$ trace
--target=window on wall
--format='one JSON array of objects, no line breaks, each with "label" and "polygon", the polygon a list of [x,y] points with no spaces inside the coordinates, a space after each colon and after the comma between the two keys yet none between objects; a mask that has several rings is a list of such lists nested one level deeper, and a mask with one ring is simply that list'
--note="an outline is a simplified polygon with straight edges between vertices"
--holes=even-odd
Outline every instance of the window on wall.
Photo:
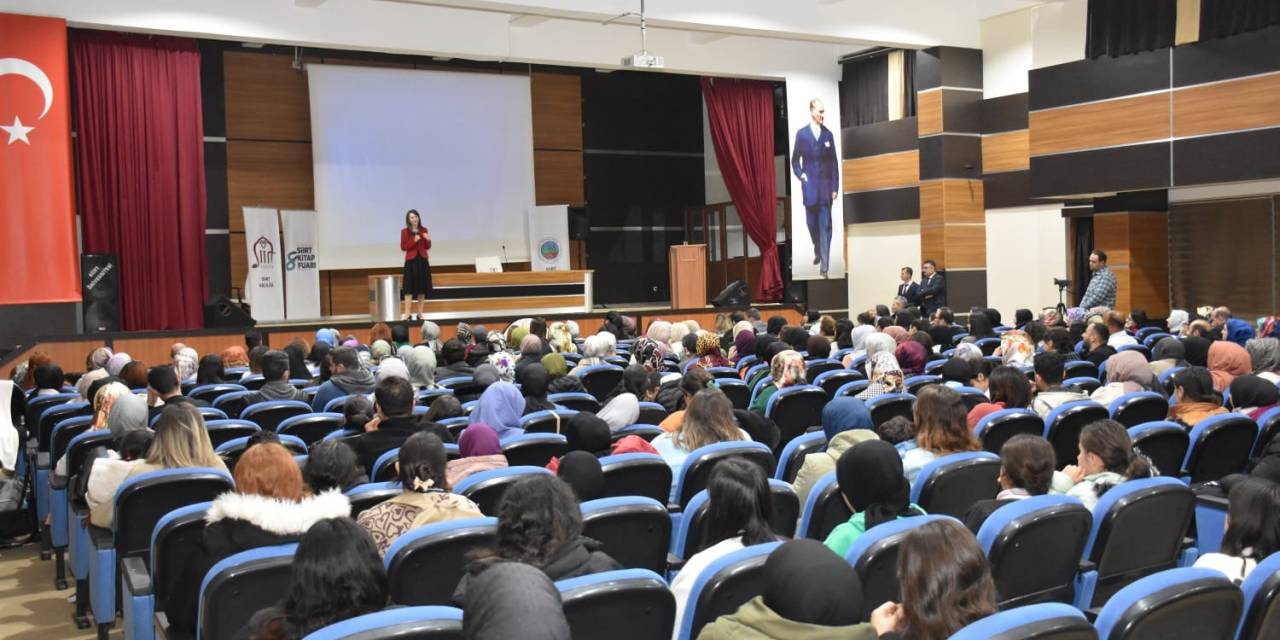
[{"label": "window on wall", "polygon": [[1173,205],[1170,209],[1169,232],[1170,290],[1171,307],[1190,310],[1200,306],[1227,306],[1238,316],[1273,315],[1277,307],[1277,273],[1280,245],[1277,241],[1277,211],[1280,206],[1280,197],[1263,197]]}]

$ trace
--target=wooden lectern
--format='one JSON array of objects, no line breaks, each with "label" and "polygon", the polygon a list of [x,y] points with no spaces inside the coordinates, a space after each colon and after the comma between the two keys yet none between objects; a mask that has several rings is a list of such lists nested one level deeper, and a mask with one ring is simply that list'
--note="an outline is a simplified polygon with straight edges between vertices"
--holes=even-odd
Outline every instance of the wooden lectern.
[{"label": "wooden lectern", "polygon": [[669,276],[672,307],[676,309],[700,308],[706,306],[708,301],[706,287],[706,244],[693,244],[691,245],[674,245],[669,248]]}]

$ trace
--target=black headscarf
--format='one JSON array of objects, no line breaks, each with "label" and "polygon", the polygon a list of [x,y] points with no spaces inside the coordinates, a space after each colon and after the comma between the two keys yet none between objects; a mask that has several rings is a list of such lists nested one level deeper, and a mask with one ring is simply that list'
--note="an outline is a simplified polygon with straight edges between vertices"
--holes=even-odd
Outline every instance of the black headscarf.
[{"label": "black headscarf", "polygon": [[1208,365],[1207,361],[1209,349],[1211,345],[1211,341],[1205,338],[1197,336],[1188,336],[1183,341],[1183,346],[1185,351],[1187,363],[1192,366],[1207,367]]},{"label": "black headscarf", "polygon": [[772,420],[750,411],[735,409],[734,413],[738,426],[750,436],[753,441],[764,444],[772,449],[776,448],[781,437],[780,430]]},{"label": "black headscarf", "polygon": [[949,381],[956,382],[964,386],[968,386],[974,377],[972,366],[962,358],[952,357],[945,362],[941,368],[940,374],[945,381]]},{"label": "black headscarf", "polygon": [[508,640],[512,638],[537,638],[541,640],[571,640],[570,628],[564,615],[562,601],[558,590],[548,576],[540,570],[529,565],[513,562],[500,562],[471,577],[467,587],[467,600],[463,618],[463,631],[465,640]]},{"label": "black headscarf", "polygon": [[754,351],[757,358],[757,363],[768,363],[768,355],[769,347],[779,340],[774,336],[767,334],[757,335],[755,342],[755,347]]},{"label": "black headscarf", "polygon": [[766,333],[776,337],[784,326],[786,325],[786,317],[776,315],[770,317],[767,322],[766,329]]},{"label": "black headscarf", "polygon": [[945,351],[951,348],[954,334],[952,327],[948,326],[930,326],[928,332],[935,345],[941,345],[941,350]]},{"label": "black headscarf", "polygon": [[1250,374],[1236,377],[1229,386],[1231,406],[1235,408],[1252,408],[1267,407],[1280,403],[1280,391],[1274,383],[1255,375]]},{"label": "black headscarf", "polygon": [[594,455],[607,455],[611,449],[611,433],[608,423],[594,414],[586,412],[579,412],[568,419],[561,427],[561,432],[566,438],[567,442],[566,451],[585,451]]},{"label": "black headscarf", "polygon": [[771,610],[787,620],[805,624],[833,627],[853,625],[859,623],[863,605],[861,583],[852,565],[837,555],[822,543],[812,539],[797,539],[785,543],[771,553],[764,564],[764,603]]},{"label": "black headscarf", "polygon": [[297,343],[291,343],[285,347],[283,351],[288,355],[289,363],[289,379],[311,380],[312,376],[305,362],[305,354],[302,346]]},{"label": "black headscarf", "polygon": [[[1167,337],[1158,341],[1154,346],[1152,353],[1152,361],[1165,360],[1175,360],[1181,366],[1185,365],[1186,349],[1182,341],[1172,337]],[[1205,354],[1207,356],[1207,350]]]},{"label": "black headscarf", "polygon": [[865,512],[865,528],[870,529],[879,524],[916,513],[909,506],[910,484],[905,477],[901,458],[895,446],[880,440],[870,440],[858,444],[843,453],[837,463],[837,480],[842,492],[856,512]]},{"label": "black headscarf", "polygon": [[583,451],[571,451],[560,459],[557,472],[557,476],[567,483],[572,489],[580,502],[597,499],[604,496],[605,483],[602,468],[598,459],[590,453]]},{"label": "black headscarf", "polygon": [[332,350],[332,346],[324,342],[316,342],[313,346],[307,359],[311,362],[318,365],[323,363],[327,354]]},{"label": "black headscarf", "polygon": [[525,398],[525,414],[537,411],[554,409],[554,404],[548,400],[547,395],[550,382],[550,375],[547,370],[542,364],[536,362],[526,365],[520,374],[521,390]]}]

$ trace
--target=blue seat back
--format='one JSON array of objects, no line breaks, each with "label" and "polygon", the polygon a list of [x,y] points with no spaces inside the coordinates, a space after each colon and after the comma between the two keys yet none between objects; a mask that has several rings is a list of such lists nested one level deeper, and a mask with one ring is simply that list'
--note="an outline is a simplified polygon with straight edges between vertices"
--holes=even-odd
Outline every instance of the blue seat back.
[{"label": "blue seat back", "polygon": [[1211,569],[1188,567],[1168,570],[1138,580],[1117,592],[1099,612],[1095,625],[1100,637],[1112,640],[1137,640],[1149,638],[1231,638],[1238,625],[1243,607],[1243,594],[1219,572]]},{"label": "blue seat back", "polygon": [[632,569],[645,569],[656,572],[664,572],[672,533],[672,523],[665,504],[654,499],[640,496],[602,498],[581,503],[584,535],[603,544],[605,552],[625,568]]},{"label": "blue seat back", "polygon": [[783,543],[775,542],[747,547],[722,556],[707,565],[695,579],[682,620],[676,621],[679,626],[678,640],[695,640],[704,626],[722,615],[736,611],[743,604],[764,592],[763,567],[768,555]]},{"label": "blue seat back", "polygon": [[1211,416],[1200,421],[1190,432],[1190,448],[1182,465],[1192,483],[1215,481],[1229,474],[1243,472],[1258,437],[1258,425],[1251,419],[1241,414],[1230,413]]},{"label": "blue seat back", "polygon": [[780,390],[771,395],[766,405],[765,416],[775,421],[780,431],[779,448],[793,439],[805,433],[812,427],[820,427],[822,410],[828,401],[827,395],[820,387],[805,384],[792,386]]},{"label": "blue seat back", "polygon": [[1189,437],[1185,427],[1177,423],[1165,420],[1159,420],[1144,423],[1128,428],[1128,432],[1133,442],[1134,449],[1147,457],[1156,467],[1161,476],[1177,477],[1181,475],[1182,465],[1189,447]]},{"label": "blue seat back", "polygon": [[822,476],[810,490],[803,506],[801,518],[796,537],[805,537],[818,540],[825,540],[832,530],[839,525],[848,521],[854,515],[843,498],[838,485],[836,473],[832,471]]},{"label": "blue seat back", "polygon": [[1058,470],[1070,464],[1074,464],[1078,456],[1078,443],[1081,430],[1090,423],[1109,418],[1109,411],[1100,404],[1091,400],[1083,400],[1064,403],[1053,410],[1045,417],[1046,429],[1045,436],[1054,447]]},{"label": "blue seat back", "polygon": [[949,517],[938,515],[921,515],[883,523],[869,529],[856,539],[845,557],[854,567],[862,582],[863,590],[863,609],[861,619],[869,620],[871,611],[888,601],[901,602],[897,571],[898,550],[902,542],[912,530],[927,523]]},{"label": "blue seat back", "polygon": [[612,364],[602,364],[585,367],[577,372],[585,390],[601,402],[606,398],[621,381],[624,371],[623,367]]},{"label": "blue seat back", "polygon": [[763,469],[767,477],[771,476],[776,465],[776,460],[768,446],[752,441],[732,441],[712,444],[696,449],[688,455],[681,469],[681,475],[676,479],[675,494],[679,505],[687,505],[695,494],[705,488],[711,472],[719,461],[732,457],[740,457],[758,465]]},{"label": "blue seat back", "polygon": [[984,450],[998,455],[1003,444],[1016,435],[1025,434],[1043,436],[1045,429],[1044,420],[1037,414],[1025,408],[1015,408],[996,411],[983,417],[976,425],[975,432],[982,444]]},{"label": "blue seat back", "polygon": [[180,468],[148,472],[127,478],[117,489],[114,498],[115,511],[112,525],[117,559],[121,560],[127,557],[149,558],[151,536],[157,522],[166,514],[180,507],[212,500],[219,495],[234,489],[234,483],[230,475],[221,469],[205,468]]},{"label": "blue seat back", "polygon": [[418,640],[460,640],[463,636],[462,622],[463,614],[462,609],[446,606],[414,606],[388,609],[352,618],[326,626],[307,635],[302,640],[341,640],[352,638],[363,640],[404,640],[411,638]]},{"label": "blue seat back", "polygon": [[597,412],[601,407],[601,402],[589,393],[583,392],[563,392],[563,393],[548,394],[548,400],[554,404],[562,406],[575,411],[580,411]]},{"label": "blue seat back", "polygon": [[560,591],[565,615],[574,640],[642,640],[671,637],[676,609],[675,599],[665,580],[655,572],[643,569],[626,569],[599,573],[560,581],[555,584]]},{"label": "blue seat back", "polygon": [[223,394],[248,390],[243,386],[238,384],[228,383],[219,383],[217,384],[209,384],[197,386],[184,394],[192,398],[203,400],[212,404],[217,398]]},{"label": "blue seat back", "polygon": [[1012,640],[1016,638],[1033,638],[1037,640],[1085,640],[1098,637],[1096,631],[1082,612],[1068,605],[1059,603],[1043,603],[1023,606],[998,612],[971,623],[950,636],[948,640],[989,640],[993,639]]},{"label": "blue seat back", "polygon": [[460,481],[453,491],[470,499],[480,507],[482,513],[489,515],[496,515],[502,496],[511,485],[530,475],[552,475],[545,467],[513,466],[508,468],[493,469],[473,474]]},{"label": "blue seat back", "polygon": [[[449,603],[456,586],[466,573],[466,567],[471,561],[470,555],[477,550],[492,548],[496,541],[497,518],[473,518],[436,523],[413,529],[403,534],[392,543],[384,556],[389,582],[390,602],[401,605],[436,605]],[[428,581],[422,576],[432,576]]]},{"label": "blue seat back", "polygon": [[298,543],[256,548],[237,553],[216,563],[205,576],[200,586],[197,631],[197,640],[220,640],[233,638],[257,611],[268,607],[289,589],[292,561]]},{"label": "blue seat back", "polygon": [[978,541],[989,559],[1001,609],[1041,602],[1071,603],[1074,596],[1073,583],[1092,524],[1092,514],[1077,498],[1059,495],[1043,495],[1024,499],[1000,507],[989,516],[978,532]]},{"label": "blue seat back", "polygon": [[258,424],[264,430],[275,430],[279,424],[289,417],[311,413],[312,409],[307,403],[295,400],[278,400],[256,403],[245,408],[240,417]]},{"label": "blue seat back", "polygon": [[502,452],[507,458],[509,466],[545,466],[551,458],[561,456],[568,445],[566,436],[553,433],[524,433],[509,437],[502,441]]},{"label": "blue seat back", "polygon": [[994,498],[999,491],[998,479],[1001,466],[999,455],[984,451],[949,454],[935,459],[924,466],[911,486],[911,501],[919,505],[927,513],[963,517],[974,503],[981,500]]},{"label": "blue seat back", "polygon": [[219,395],[212,403],[213,408],[223,411],[229,417],[237,417],[247,405],[249,396],[253,395],[256,392],[249,390],[244,391],[238,391]]},{"label": "blue seat back", "polygon": [[1277,433],[1280,433],[1280,406],[1269,410],[1258,417],[1257,421],[1259,429],[1259,434],[1252,453],[1251,457],[1256,458],[1261,457],[1268,444],[1272,441]]},{"label": "blue seat back", "polygon": [[656,402],[643,401],[639,403],[640,413],[636,423],[658,425],[668,416],[668,412],[664,406]]},{"label": "blue seat back", "polygon": [[205,425],[212,445],[215,449],[228,441],[243,437],[247,437],[261,430],[259,426],[251,421],[240,419],[207,420]]},{"label": "blue seat back", "polygon": [[565,423],[578,412],[571,409],[557,409],[537,411],[520,417],[520,426],[527,433],[558,433],[564,430]]},{"label": "blue seat back", "polygon": [[309,413],[290,417],[280,422],[277,426],[277,433],[295,436],[301,439],[309,446],[321,440],[328,434],[341,429],[345,417],[340,413],[322,413]]},{"label": "blue seat back", "polygon": [[351,504],[351,512],[350,517],[354,519],[362,512],[388,499],[403,493],[403,488],[397,480],[365,483],[351,488],[345,492]]},{"label": "blue seat back", "polygon": [[602,457],[600,461],[605,481],[605,497],[642,496],[650,498],[665,505],[669,498],[672,484],[672,469],[660,455],[645,453],[628,453]]},{"label": "blue seat back", "polygon": [[1194,511],[1194,496],[1186,485],[1172,478],[1159,477],[1132,480],[1113,487],[1103,494],[1093,509],[1093,522],[1083,558],[1097,565],[1098,578],[1093,603],[1101,603],[1125,585],[1139,578],[1175,566]]},{"label": "blue seat back", "polygon": [[1143,423],[1163,420],[1168,414],[1169,407],[1167,399],[1159,393],[1148,391],[1139,391],[1124,394],[1110,403],[1109,410],[1112,418],[1126,427],[1136,426]]},{"label": "blue seat back", "polygon": [[847,396],[853,397],[865,390],[870,385],[870,381],[866,379],[856,379],[843,384],[835,392],[834,397]]},{"label": "blue seat back", "polygon": [[777,466],[773,477],[787,482],[793,482],[803,463],[805,455],[826,449],[827,441],[825,431],[817,430],[797,436],[786,443],[779,457]]},{"label": "blue seat back", "polygon": [[915,396],[907,393],[887,393],[866,400],[866,405],[871,414],[873,423],[878,426],[897,416],[902,416],[912,420],[915,400]]},{"label": "blue seat back", "polygon": [[1238,640],[1259,640],[1265,638],[1280,637],[1280,553],[1273,553],[1258,564],[1240,585],[1244,600],[1245,609],[1237,633]]},{"label": "blue seat back", "polygon": [[[35,429],[28,427],[29,433],[34,431],[38,444],[38,451],[44,452],[50,450],[53,429],[58,423],[68,418],[80,416],[92,416],[93,412],[91,404],[86,402],[68,402],[64,400],[62,403],[47,402],[45,407],[38,415]],[[56,396],[44,396],[39,399],[43,400]],[[32,407],[28,406],[28,413],[32,413]]]},{"label": "blue seat back", "polygon": [[151,576],[152,593],[154,597],[154,611],[165,611],[169,594],[167,589],[183,571],[194,547],[201,544],[207,511],[213,502],[207,501],[188,505],[170,511],[157,521],[152,532],[149,555],[143,556]]}]

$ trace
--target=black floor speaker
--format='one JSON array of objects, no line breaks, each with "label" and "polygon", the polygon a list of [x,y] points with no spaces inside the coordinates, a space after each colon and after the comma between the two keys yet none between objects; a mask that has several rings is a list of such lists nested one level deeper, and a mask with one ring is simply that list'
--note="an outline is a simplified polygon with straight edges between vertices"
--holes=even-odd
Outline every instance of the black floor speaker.
[{"label": "black floor speaker", "polygon": [[81,272],[83,325],[85,333],[120,332],[119,269],[116,258],[113,254],[81,254]]},{"label": "black floor speaker", "polygon": [[257,323],[243,307],[224,295],[218,294],[209,298],[204,305],[204,328],[252,327]]},{"label": "black floor speaker", "polygon": [[734,280],[712,300],[712,305],[716,307],[731,307],[746,306],[750,304],[751,300],[751,292],[746,282],[742,280]]}]

